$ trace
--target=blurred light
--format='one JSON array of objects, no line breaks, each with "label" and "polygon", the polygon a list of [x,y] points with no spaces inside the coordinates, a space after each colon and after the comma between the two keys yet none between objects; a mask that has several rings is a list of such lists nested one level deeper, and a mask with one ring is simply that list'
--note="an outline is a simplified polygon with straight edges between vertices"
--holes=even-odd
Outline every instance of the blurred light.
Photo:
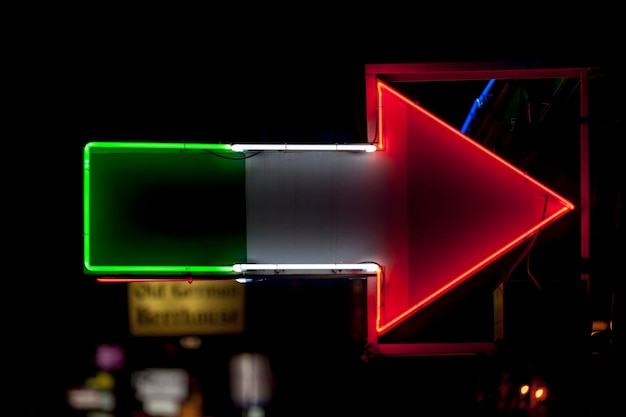
[{"label": "blurred light", "polygon": [[237,278],[234,280],[238,283],[243,284],[255,282],[260,282],[265,280],[265,278],[254,277],[246,277],[242,278]]},{"label": "blurred light", "polygon": [[166,398],[152,398],[143,402],[143,410],[150,415],[154,416],[167,417],[176,417],[179,413],[180,407],[180,403],[174,400]]},{"label": "blurred light", "polygon": [[110,391],[103,390],[99,390],[92,388],[77,388],[67,390],[67,400],[70,407],[76,410],[94,410],[111,411],[115,409],[116,402],[114,394]]},{"label": "blurred light", "polygon": [[85,385],[92,388],[102,390],[112,390],[115,386],[115,379],[111,373],[102,371],[103,372],[98,372],[95,376],[87,379]]},{"label": "blurred light", "polygon": [[202,342],[200,338],[196,336],[185,336],[180,339],[180,344],[182,347],[186,349],[193,350],[197,349],[201,346]]},{"label": "blurred light", "polygon": [[530,388],[529,385],[525,384],[520,387],[520,398],[523,398],[528,392]]},{"label": "blurred light", "polygon": [[72,389],[68,390],[67,394],[67,398],[69,406],[74,409],[79,410],[94,409],[98,408],[100,404],[100,399],[99,394],[96,389],[82,388],[77,389]]},{"label": "blurred light", "polygon": [[136,391],[136,397],[141,400],[158,397],[166,397],[181,400],[185,398],[188,394],[188,374],[184,369],[152,368],[132,372],[132,384]]},{"label": "blurred light", "polygon": [[546,399],[547,397],[547,389],[543,388],[545,387],[540,387],[535,390],[534,395],[537,400],[542,401]]},{"label": "blurred light", "polygon": [[230,362],[230,381],[231,399],[236,406],[249,409],[255,407],[267,405],[271,400],[273,392],[273,377],[268,358],[264,354],[258,353],[240,353],[231,357]]},{"label": "blurred light", "polygon": [[610,323],[604,320],[594,320],[592,323],[592,335],[598,332],[603,332],[609,330],[610,325],[608,324]]},{"label": "blurred light", "polygon": [[110,371],[122,368],[125,360],[125,353],[123,348],[119,345],[107,344],[101,344],[96,347],[95,363],[101,370]]},{"label": "blurred light", "polygon": [[265,411],[263,407],[257,406],[253,406],[248,409],[246,413],[246,417],[264,417],[265,415]]},{"label": "blurred light", "polygon": [[542,404],[548,397],[548,388],[542,377],[533,377],[530,384],[521,385],[519,391],[520,395],[519,396],[520,401],[517,405],[517,408],[527,408],[530,410],[536,409],[543,410],[544,404]]}]

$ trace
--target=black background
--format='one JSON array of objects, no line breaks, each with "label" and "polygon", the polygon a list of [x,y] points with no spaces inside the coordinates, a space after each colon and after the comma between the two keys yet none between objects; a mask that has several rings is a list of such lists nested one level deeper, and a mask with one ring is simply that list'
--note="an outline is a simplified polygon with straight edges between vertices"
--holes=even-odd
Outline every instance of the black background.
[{"label": "black background", "polygon": [[[624,75],[620,61],[622,25],[613,9],[552,11],[526,4],[506,10],[425,12],[407,13],[404,8],[374,8],[341,13],[333,9],[249,9],[174,13],[167,9],[36,10],[18,14],[3,65],[11,70],[4,83],[10,91],[5,117],[13,127],[5,138],[5,178],[9,194],[5,196],[5,274],[4,346],[9,349],[4,361],[12,369],[8,383],[20,395],[14,403],[23,415],[50,415],[63,409],[65,389],[89,376],[94,343],[126,341],[124,287],[104,286],[82,274],[82,149],[88,141],[191,141],[211,143],[240,141],[297,142],[363,142],[365,125],[364,64],[407,62],[538,62],[543,65],[600,66],[608,75],[593,101],[594,129],[601,131],[602,143],[594,143],[593,206],[599,211],[593,229],[599,243],[593,250],[598,281],[597,310],[607,311],[610,295],[624,275],[622,208],[623,171],[619,148],[623,147]],[[352,351],[344,352],[332,340],[345,338],[341,325],[322,334],[313,315],[285,317],[277,305],[270,334],[253,340],[250,345],[270,346],[303,372],[298,373],[285,364],[276,370],[294,378],[294,391],[277,406],[276,415],[309,406],[306,412],[388,414],[424,407],[424,402],[409,400],[415,391],[428,385],[416,370],[446,369],[434,380],[436,387],[476,377],[466,362],[416,359],[385,359],[355,387],[360,372],[367,373]],[[297,310],[299,301],[328,296],[327,289],[306,284],[275,294],[294,298],[282,306]],[[327,319],[344,310],[341,293],[322,316]],[[368,407],[369,398],[381,391],[387,399]],[[444,402],[458,393],[453,383],[450,393],[433,397]],[[146,344],[157,363],[162,348]],[[447,410],[465,411],[466,398]],[[401,381],[413,378],[419,381],[412,389]],[[215,357],[227,355],[216,348]],[[332,389],[319,390],[327,382]],[[345,369],[332,376],[332,369]]]}]

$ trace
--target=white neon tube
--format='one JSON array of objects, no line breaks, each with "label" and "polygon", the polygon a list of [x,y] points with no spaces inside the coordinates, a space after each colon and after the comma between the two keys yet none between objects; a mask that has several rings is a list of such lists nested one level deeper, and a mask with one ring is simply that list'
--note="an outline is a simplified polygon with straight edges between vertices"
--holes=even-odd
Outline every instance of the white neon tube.
[{"label": "white neon tube", "polygon": [[233,271],[239,273],[249,271],[273,271],[296,270],[332,270],[376,272],[380,268],[378,264],[374,263],[359,263],[355,264],[233,264]]},{"label": "white neon tube", "polygon": [[270,150],[275,151],[286,151],[290,150],[299,151],[309,150],[314,151],[353,151],[376,152],[376,146],[371,144],[233,144],[230,149],[235,152],[258,151]]}]

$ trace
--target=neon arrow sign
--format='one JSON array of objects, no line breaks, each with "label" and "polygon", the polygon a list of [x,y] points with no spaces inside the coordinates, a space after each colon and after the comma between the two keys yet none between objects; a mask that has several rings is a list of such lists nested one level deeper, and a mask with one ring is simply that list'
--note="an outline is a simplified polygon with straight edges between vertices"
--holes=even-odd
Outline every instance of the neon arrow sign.
[{"label": "neon arrow sign", "polygon": [[377,331],[380,335],[452,289],[571,210],[574,204],[460,133],[383,82],[378,82],[378,140],[376,144],[334,145],[167,144],[157,143],[93,142],[84,147],[84,259],[85,273],[123,280],[160,276],[237,278],[245,274],[307,274],[341,276],[345,273],[377,277]]}]

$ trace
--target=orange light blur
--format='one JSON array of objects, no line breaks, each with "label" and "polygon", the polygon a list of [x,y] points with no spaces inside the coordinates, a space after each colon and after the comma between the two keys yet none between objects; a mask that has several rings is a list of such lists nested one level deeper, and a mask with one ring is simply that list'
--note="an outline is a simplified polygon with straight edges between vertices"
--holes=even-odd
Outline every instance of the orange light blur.
[{"label": "orange light blur", "polygon": [[545,388],[541,387],[537,389],[534,394],[535,398],[540,401],[544,401],[547,397],[547,391]]}]

